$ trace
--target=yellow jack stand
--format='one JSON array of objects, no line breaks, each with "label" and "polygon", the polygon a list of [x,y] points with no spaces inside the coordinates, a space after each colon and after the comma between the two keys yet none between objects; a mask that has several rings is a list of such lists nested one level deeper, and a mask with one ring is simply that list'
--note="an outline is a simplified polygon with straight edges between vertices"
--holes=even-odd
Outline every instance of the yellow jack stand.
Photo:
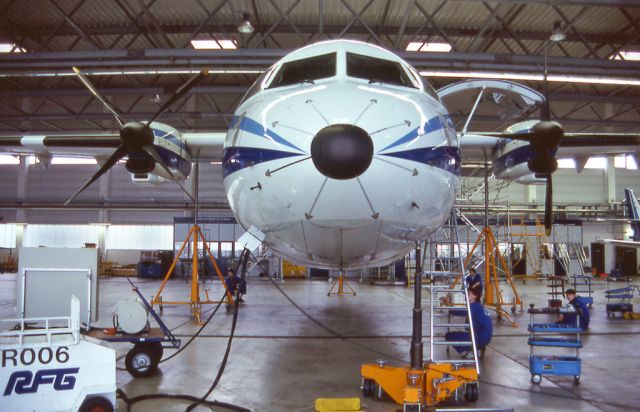
[{"label": "yellow jack stand", "polygon": [[[327,296],[336,295],[341,296],[348,295],[357,296],[355,291],[346,280],[343,273],[340,273],[338,279],[334,281],[330,289],[327,294]],[[338,292],[333,292],[333,291],[337,284],[338,288]],[[344,288],[345,284],[349,291],[345,292]]]},{"label": "yellow jack stand", "polygon": [[[226,292],[226,299],[229,304],[234,304],[234,298],[227,288],[224,278],[199,226],[196,223],[190,230],[178,253],[174,259],[157,293],[151,301],[151,305],[159,304],[162,310],[162,305],[179,305],[186,304],[190,305],[191,313],[194,318],[195,324],[201,325],[201,308],[203,304],[216,304],[221,302],[210,300],[207,291],[205,290],[206,300],[200,300],[198,264],[198,251],[199,235],[203,246],[203,252],[206,251],[219,279],[223,286]],[[168,280],[172,274],[186,246],[190,240],[193,236],[192,261],[191,296],[189,301],[173,301],[171,302],[163,301],[161,294]]]},{"label": "yellow jack stand", "polygon": [[458,390],[462,390],[464,399],[469,402],[474,402],[478,396],[478,388],[477,384],[478,376],[475,367],[463,367],[454,365],[450,363],[426,363],[423,369],[412,369],[409,365],[398,367],[385,366],[383,362],[376,364],[364,364],[361,369],[363,393],[365,397],[381,397],[383,392],[387,394],[397,403],[405,406],[405,411],[420,411],[422,405],[433,406],[459,394]]},{"label": "yellow jack stand", "polygon": [[[516,306],[520,306],[520,311],[523,311],[523,303],[517,291],[512,277],[509,268],[501,254],[496,240],[489,226],[485,226],[467,256],[464,263],[465,267],[467,267],[475,250],[484,238],[485,266],[485,275],[484,292],[485,296],[484,305],[491,307],[496,311],[498,320],[501,320],[503,317],[509,321],[513,327],[517,327],[517,325],[502,307],[511,305],[511,313],[516,313]],[[514,302],[510,304],[505,302],[499,288],[498,277],[498,270],[500,265],[504,271],[506,278],[512,290],[514,297]],[[460,276],[453,282],[452,289],[460,279]],[[499,263],[495,260],[497,256]]]}]

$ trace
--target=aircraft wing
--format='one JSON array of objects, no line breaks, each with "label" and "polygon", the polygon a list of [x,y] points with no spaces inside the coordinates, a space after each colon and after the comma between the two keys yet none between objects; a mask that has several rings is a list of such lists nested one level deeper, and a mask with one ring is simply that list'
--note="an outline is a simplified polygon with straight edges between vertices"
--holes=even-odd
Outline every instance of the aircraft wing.
[{"label": "aircraft wing", "polygon": [[[22,135],[10,135],[0,136],[0,154],[25,155],[35,155],[39,157],[61,156],[78,157],[90,157],[103,158],[109,156],[121,143],[119,134],[102,133],[90,134],[81,134]],[[212,132],[210,133],[183,133],[179,136],[188,149],[193,158],[204,161],[220,161],[222,157],[222,147],[226,134],[222,132]]]},{"label": "aircraft wing", "polygon": [[[640,134],[636,133],[565,133],[557,152],[556,158],[586,159],[590,157],[625,154],[631,154],[637,157],[640,153]],[[490,161],[498,148],[503,142],[508,141],[514,135],[508,132],[496,133],[471,132],[460,137],[460,145],[463,161]]]}]

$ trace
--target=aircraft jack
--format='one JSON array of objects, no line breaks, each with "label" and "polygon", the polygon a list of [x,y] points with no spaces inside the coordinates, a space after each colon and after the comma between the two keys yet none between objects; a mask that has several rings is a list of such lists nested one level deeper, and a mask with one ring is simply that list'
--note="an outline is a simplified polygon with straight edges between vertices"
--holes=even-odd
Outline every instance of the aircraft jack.
[{"label": "aircraft jack", "polygon": [[[201,309],[203,304],[216,304],[220,301],[211,301],[205,289],[206,300],[200,300],[198,264],[199,263],[198,252],[199,236],[203,247],[203,256],[205,251],[206,252],[220,281],[226,292],[226,299],[229,304],[234,304],[234,298],[227,288],[224,278],[208,245],[200,227],[195,223],[191,228],[180,249],[165,276],[158,291],[151,301],[151,305],[160,305],[161,312],[164,305],[190,305],[191,313],[194,318],[195,324],[201,325]],[[193,236],[192,262],[191,273],[191,295],[189,301],[163,301],[161,294],[166,284],[179,260],[182,253]]]},{"label": "aircraft jack", "polygon": [[396,402],[404,406],[404,412],[417,412],[422,411],[424,406],[431,406],[436,405],[452,397],[459,399],[461,390],[465,401],[474,402],[478,396],[477,373],[475,368],[459,367],[454,364],[430,362],[425,363],[423,368],[413,369],[409,365],[397,367],[386,366],[383,361],[376,364],[366,364],[361,367],[363,396],[381,398],[384,392]]},{"label": "aircraft jack", "polygon": [[[465,268],[469,264],[475,250],[484,238],[485,268],[485,298],[484,305],[496,310],[498,321],[504,318],[510,322],[513,327],[517,327],[517,324],[503,308],[503,306],[511,306],[511,312],[515,314],[517,306],[520,306],[520,311],[523,311],[523,303],[517,291],[508,266],[500,252],[497,240],[496,240],[490,227],[485,226],[475,243],[469,252],[465,262]],[[499,287],[498,278],[498,270],[501,266],[505,274],[506,279],[512,290],[514,297],[514,301],[510,304],[505,302]]]},{"label": "aircraft jack", "polygon": [[[432,281],[431,288],[431,321],[432,327],[431,340],[431,361],[423,363],[422,320],[421,295],[422,285],[422,273],[420,257],[420,247],[419,242],[416,246],[416,267],[414,287],[414,300],[411,348],[410,352],[411,364],[397,367],[386,366],[384,361],[378,360],[376,364],[366,364],[361,367],[362,384],[361,388],[365,397],[376,397],[380,399],[385,393],[397,403],[403,405],[403,412],[418,412],[451,398],[473,402],[478,399],[478,375],[477,358],[470,360],[452,361],[448,360],[434,361],[433,346],[434,299],[435,287]],[[470,345],[475,349],[475,339],[472,332]],[[467,293],[462,289],[460,293]]]},{"label": "aircraft jack", "polygon": [[[357,296],[355,291],[346,280],[344,273],[341,272],[337,280],[334,281],[330,289],[327,294],[328,297],[334,295],[341,296],[348,295]],[[333,292],[337,284],[338,290],[337,292]],[[345,292],[344,289],[345,286],[350,290]]]}]

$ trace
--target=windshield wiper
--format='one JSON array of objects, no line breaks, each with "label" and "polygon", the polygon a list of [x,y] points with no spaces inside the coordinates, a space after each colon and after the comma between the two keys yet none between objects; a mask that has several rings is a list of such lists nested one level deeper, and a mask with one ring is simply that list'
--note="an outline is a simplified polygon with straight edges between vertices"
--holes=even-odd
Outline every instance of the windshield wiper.
[{"label": "windshield wiper", "polygon": [[306,78],[301,81],[302,84],[315,84],[315,81],[311,79],[307,78]]}]

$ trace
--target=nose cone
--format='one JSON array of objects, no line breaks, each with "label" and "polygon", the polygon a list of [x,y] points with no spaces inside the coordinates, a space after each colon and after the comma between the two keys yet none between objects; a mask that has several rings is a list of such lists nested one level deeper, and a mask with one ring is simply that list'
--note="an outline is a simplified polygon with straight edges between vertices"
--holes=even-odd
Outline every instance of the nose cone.
[{"label": "nose cone", "polygon": [[359,176],[366,171],[371,163],[373,154],[373,142],[366,131],[356,126],[347,124],[336,124],[321,129],[314,138],[311,145],[311,155],[313,163],[319,172],[330,178],[342,180],[352,179]]}]

